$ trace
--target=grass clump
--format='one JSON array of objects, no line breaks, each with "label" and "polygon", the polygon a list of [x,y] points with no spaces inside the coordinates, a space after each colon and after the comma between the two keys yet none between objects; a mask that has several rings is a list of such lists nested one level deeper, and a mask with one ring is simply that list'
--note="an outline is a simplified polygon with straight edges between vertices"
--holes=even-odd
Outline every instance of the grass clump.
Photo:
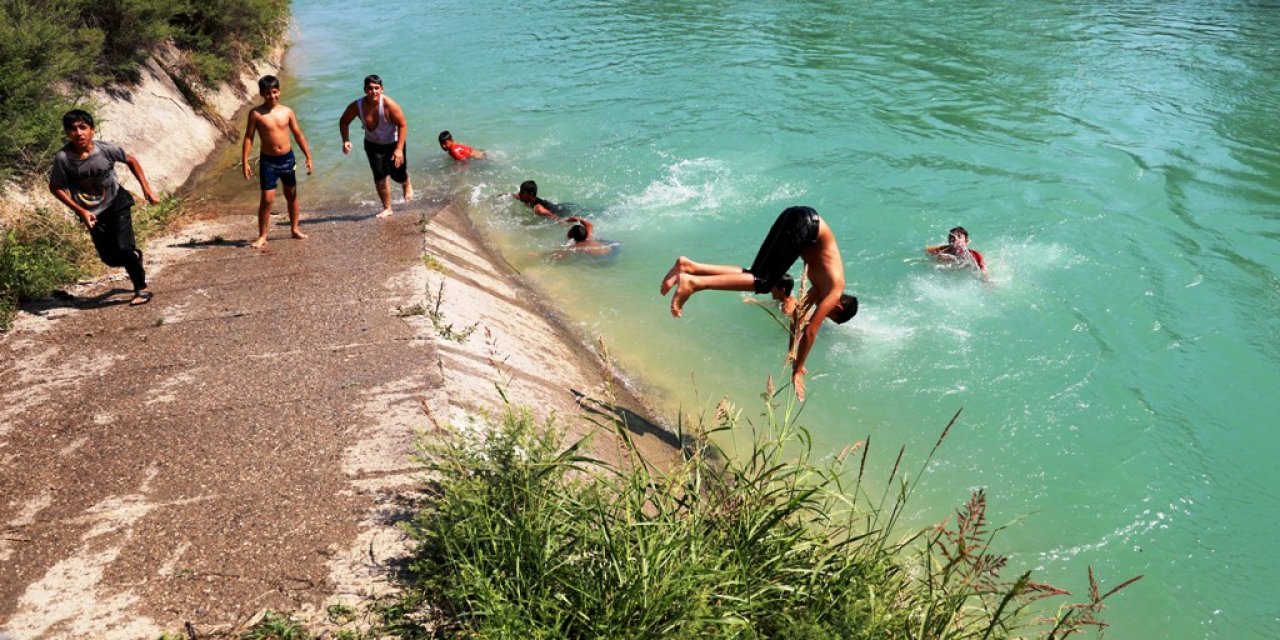
[{"label": "grass clump", "polygon": [[[8,330],[21,303],[45,298],[59,288],[106,269],[99,261],[88,232],[80,221],[69,212],[38,209],[21,219],[19,223],[0,236],[0,331]],[[170,196],[154,206],[135,206],[133,210],[133,224],[138,246],[144,246],[148,239],[163,232],[183,211],[182,200]]]},{"label": "grass clump", "polygon": [[[879,498],[865,494],[863,482],[867,448],[857,444],[827,463],[812,460],[808,433],[768,403],[763,427],[753,430],[748,452],[727,457],[708,436],[744,427],[736,412],[723,402],[699,447],[687,449],[683,464],[667,472],[653,468],[636,454],[622,467],[586,457],[582,439],[563,447],[555,421],[537,422],[527,411],[510,409],[488,430],[473,429],[420,449],[438,488],[438,497],[407,526],[418,545],[406,598],[389,612],[387,631],[403,637],[564,638],[919,638],[976,639],[1040,636],[1058,639],[1098,624],[1102,601],[1132,580],[1101,596],[1091,575],[1091,601],[1063,607],[1056,617],[1034,617],[1034,601],[1067,592],[1031,581],[1028,573],[1009,581],[1000,576],[1006,559],[989,551],[994,532],[986,523],[984,494],[976,491],[951,524],[902,535],[895,531],[912,486],[894,470]],[[862,454],[856,472],[843,466],[860,447]]]}]

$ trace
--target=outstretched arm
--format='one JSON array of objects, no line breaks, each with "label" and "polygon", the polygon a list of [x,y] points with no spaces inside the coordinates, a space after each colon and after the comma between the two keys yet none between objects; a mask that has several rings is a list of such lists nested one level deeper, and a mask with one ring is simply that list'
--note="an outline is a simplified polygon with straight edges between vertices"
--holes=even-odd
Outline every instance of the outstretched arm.
[{"label": "outstretched arm", "polygon": [[805,396],[805,384],[804,377],[807,372],[805,364],[819,333],[822,323],[838,304],[842,293],[839,289],[820,300],[813,315],[801,333],[797,347],[793,370],[792,382],[797,398],[803,402]]},{"label": "outstretched arm", "polygon": [[357,115],[357,111],[356,102],[349,104],[340,117],[339,124],[340,133],[343,144],[342,143],[343,154],[348,156],[352,148],[352,144],[349,138],[349,125]]},{"label": "outstretched arm", "polygon": [[252,175],[249,161],[249,157],[256,129],[255,122],[255,111],[250,111],[247,120],[247,125],[243,140],[242,159],[242,166],[244,178],[248,181]]},{"label": "outstretched arm", "polygon": [[295,113],[290,110],[289,123],[290,129],[294,137],[297,141],[303,152],[305,157],[305,165],[308,175],[312,175],[313,167],[312,156],[307,142],[301,130]]},{"label": "outstretched arm", "polygon": [[396,124],[398,129],[398,137],[396,147],[393,153],[392,158],[393,166],[398,167],[404,165],[404,149],[406,142],[408,128],[406,119],[399,105],[394,101],[389,98],[384,96],[384,100],[387,105],[387,119],[394,124]]},{"label": "outstretched arm", "polygon": [[570,216],[570,217],[562,219],[562,222],[573,224],[575,222],[583,225],[589,238],[593,233],[593,224],[589,221],[578,216]]},{"label": "outstretched arm", "polygon": [[547,217],[560,222],[560,217],[541,204],[534,204],[533,209],[534,213],[541,216]]},{"label": "outstretched arm", "polygon": [[126,154],[126,163],[134,176],[138,181],[142,189],[144,197],[148,203],[153,205],[158,203],[158,200],[152,191],[149,185],[142,168],[136,157],[131,154]]},{"label": "outstretched arm", "polygon": [[87,229],[92,229],[96,223],[96,216],[87,209],[75,202],[71,195],[69,190],[64,187],[56,185],[51,182],[49,185],[49,190],[54,197],[73,211],[81,220]]}]

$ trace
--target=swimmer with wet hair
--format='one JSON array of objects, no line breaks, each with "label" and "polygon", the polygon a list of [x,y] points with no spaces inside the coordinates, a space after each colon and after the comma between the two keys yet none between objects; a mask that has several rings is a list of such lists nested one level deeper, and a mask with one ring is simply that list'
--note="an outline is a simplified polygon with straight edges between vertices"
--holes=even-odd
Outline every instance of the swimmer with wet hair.
[{"label": "swimmer with wet hair", "polygon": [[984,258],[981,253],[968,247],[969,234],[963,226],[956,226],[948,231],[948,244],[925,247],[926,253],[935,257],[941,262],[963,268],[974,268],[980,273],[984,281],[989,279],[989,275]]},{"label": "swimmer with wet hair", "polygon": [[447,153],[455,160],[461,162],[473,159],[483,159],[485,156],[485,152],[464,144],[454,141],[451,132],[446,130],[439,133],[438,138],[441,149]]},{"label": "swimmer with wet hair", "polygon": [[538,186],[534,180],[527,180],[520,184],[519,191],[511,196],[530,207],[535,214],[550,218],[556,221],[561,221],[563,216],[567,213],[567,206],[559,205],[538,197]]}]

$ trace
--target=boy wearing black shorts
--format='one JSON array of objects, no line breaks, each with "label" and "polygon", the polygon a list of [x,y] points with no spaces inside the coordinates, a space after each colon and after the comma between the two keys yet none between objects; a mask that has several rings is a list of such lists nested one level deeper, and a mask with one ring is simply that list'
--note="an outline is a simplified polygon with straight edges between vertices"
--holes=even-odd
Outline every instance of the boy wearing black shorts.
[{"label": "boy wearing black shorts", "polygon": [[375,186],[383,208],[375,217],[384,218],[392,215],[390,179],[402,185],[405,203],[413,199],[413,190],[408,176],[405,150],[407,131],[407,122],[400,105],[383,93],[383,82],[379,75],[368,75],[364,80],[365,97],[355,100],[343,111],[339,123],[344,155],[349,154],[353,146],[349,139],[349,124],[359,117],[364,134],[364,147],[375,182]]},{"label": "boy wearing black shorts", "polygon": [[804,366],[824,319],[830,319],[838,324],[846,323],[857,311],[857,298],[843,292],[845,281],[842,259],[832,231],[812,207],[796,206],[784,210],[776,219],[749,270],[735,266],[698,263],[680,256],[661,282],[660,291],[663,296],[675,288],[670,312],[676,317],[681,317],[684,303],[696,292],[708,289],[777,294],[787,272],[797,259],[803,259],[812,286],[807,299],[815,305],[814,313],[799,337],[794,359],[792,381],[797,397],[803,401],[805,392],[804,376],[807,371]]},{"label": "boy wearing black shorts", "polygon": [[116,145],[103,141],[95,141],[95,122],[89,113],[76,109],[63,114],[62,123],[68,142],[55,156],[49,182],[50,192],[77,215],[88,230],[100,258],[106,265],[125,267],[134,289],[134,296],[130,302],[134,307],[149,302],[152,296],[147,286],[141,251],[136,248],[131,215],[134,200],[130,193],[120,186],[114,170],[115,163],[124,162],[136,178],[148,203],[154,204],[158,202],[137,159]]}]

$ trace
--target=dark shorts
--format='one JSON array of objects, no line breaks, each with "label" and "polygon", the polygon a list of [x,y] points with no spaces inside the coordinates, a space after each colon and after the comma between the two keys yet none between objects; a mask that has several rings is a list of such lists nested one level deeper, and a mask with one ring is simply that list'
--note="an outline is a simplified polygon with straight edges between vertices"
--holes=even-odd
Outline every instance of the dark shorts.
[{"label": "dark shorts", "polygon": [[750,268],[745,271],[754,275],[754,291],[758,294],[769,293],[801,255],[802,250],[815,243],[817,239],[820,219],[818,213],[813,208],[804,206],[786,208],[777,218],[761,246]]},{"label": "dark shorts", "polygon": [[263,154],[260,156],[259,169],[260,183],[262,191],[273,191],[277,185],[277,180],[285,185],[291,187],[296,185],[296,161],[292,149],[285,154],[276,156]]},{"label": "dark shorts", "polygon": [[383,144],[374,143],[365,139],[364,148],[376,183],[388,177],[398,183],[404,184],[408,180],[407,169],[407,142],[405,149],[405,159],[398,168],[394,166],[393,157],[397,143]]},{"label": "dark shorts", "polygon": [[97,214],[95,225],[89,232],[97,253],[104,264],[114,267],[124,267],[128,273],[135,290],[139,291],[147,288],[145,273],[141,259],[141,253],[136,246],[131,216],[134,199],[126,189],[120,188],[115,197],[106,209]]}]

